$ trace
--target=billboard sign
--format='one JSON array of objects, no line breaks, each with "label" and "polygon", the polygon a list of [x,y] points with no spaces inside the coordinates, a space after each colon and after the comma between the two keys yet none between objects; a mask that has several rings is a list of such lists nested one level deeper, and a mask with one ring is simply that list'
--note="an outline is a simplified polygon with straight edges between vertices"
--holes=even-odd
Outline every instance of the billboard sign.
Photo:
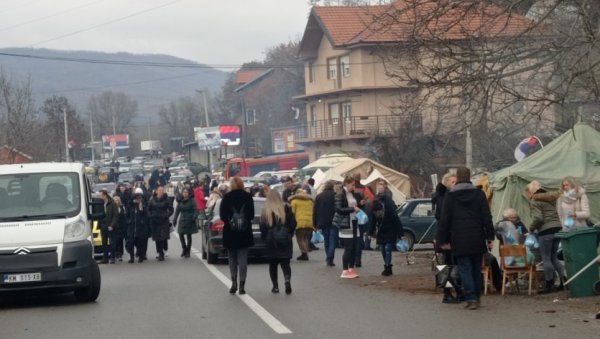
[{"label": "billboard sign", "polygon": [[129,149],[129,134],[121,134],[119,135],[108,135],[102,136],[102,145],[104,150],[116,150]]},{"label": "billboard sign", "polygon": [[228,146],[237,146],[241,144],[241,129],[240,125],[219,125],[220,135],[220,141],[221,145]]},{"label": "billboard sign", "polygon": [[220,147],[220,134],[219,125],[214,127],[204,127],[206,128],[195,127],[194,130],[195,139],[198,143],[199,148],[204,150],[208,150],[217,149]]}]

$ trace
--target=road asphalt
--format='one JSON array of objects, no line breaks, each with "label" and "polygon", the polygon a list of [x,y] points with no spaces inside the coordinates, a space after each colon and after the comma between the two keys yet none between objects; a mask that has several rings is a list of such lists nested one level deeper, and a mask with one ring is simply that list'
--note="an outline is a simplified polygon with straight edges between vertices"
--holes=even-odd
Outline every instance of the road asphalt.
[{"label": "road asphalt", "polygon": [[[180,258],[179,240],[174,235],[170,241],[169,257],[162,263],[152,259],[142,264],[121,262],[113,265],[101,265],[103,287],[96,303],[80,304],[69,294],[0,299],[0,339],[25,338],[67,339],[120,338],[276,338],[284,336],[292,338],[565,338],[596,338],[600,332],[600,320],[575,321],[569,312],[553,311],[531,297],[483,297],[483,308],[476,311],[465,310],[461,305],[440,304],[440,294],[414,294],[406,291],[379,287],[366,281],[385,281],[379,275],[382,268],[380,255],[376,252],[365,252],[360,279],[340,280],[341,250],[336,253],[336,268],[325,267],[322,250],[311,252],[309,262],[292,261],[292,295],[272,294],[267,265],[264,260],[253,260],[249,267],[247,286],[248,298],[228,294],[228,287],[220,280],[229,277],[228,265],[223,263],[210,267],[195,256],[189,259]],[[405,269],[402,256],[396,253],[394,270],[399,271]],[[278,334],[271,325],[276,321],[292,333]],[[199,251],[201,235],[195,234],[193,247]],[[154,258],[153,243],[150,242],[149,258]],[[258,305],[258,312],[248,305]],[[402,279],[401,275],[385,279]]]}]

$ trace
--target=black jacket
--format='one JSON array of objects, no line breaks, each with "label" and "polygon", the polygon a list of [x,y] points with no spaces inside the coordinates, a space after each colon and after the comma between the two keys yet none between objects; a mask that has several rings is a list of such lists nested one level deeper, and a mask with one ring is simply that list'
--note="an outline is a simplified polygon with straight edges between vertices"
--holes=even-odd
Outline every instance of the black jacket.
[{"label": "black jacket", "polygon": [[173,206],[171,201],[165,193],[162,197],[153,196],[150,200],[148,206],[148,210],[150,218],[150,222],[152,231],[152,237],[154,241],[168,240],[170,237],[170,228],[171,224],[169,218],[174,212]]},{"label": "black jacket", "polygon": [[437,240],[439,244],[451,244],[453,256],[462,256],[487,253],[487,245],[486,240],[490,241],[494,239],[494,233],[491,212],[484,192],[476,188],[470,183],[459,183],[449,192],[445,196],[441,217],[438,227]]},{"label": "black jacket", "polygon": [[332,188],[327,190],[325,190],[316,196],[315,201],[313,207],[313,224],[321,228],[327,228],[332,226],[332,223],[335,212],[335,192]]},{"label": "black jacket", "polygon": [[443,208],[444,200],[446,194],[448,190],[446,186],[441,183],[438,183],[437,187],[436,185],[436,190],[432,196],[432,205],[435,212],[435,218],[438,222],[439,221],[441,217],[441,213]]},{"label": "black jacket", "polygon": [[382,203],[384,210],[384,214],[382,219],[378,223],[377,239],[381,244],[388,243],[393,243],[395,244],[399,237],[403,237],[404,233],[402,224],[397,212],[397,208],[392,198],[385,194],[381,195],[377,195],[377,199]]},{"label": "black jacket", "polygon": [[287,204],[285,204],[286,222],[286,226],[288,227],[290,234],[290,240],[288,246],[284,248],[274,248],[268,240],[270,233],[274,229],[261,219],[260,226],[261,234],[261,238],[266,241],[267,251],[267,257],[277,259],[288,259],[292,258],[293,254],[293,243],[291,239],[295,233],[296,225],[296,221],[291,209],[291,207]]},{"label": "black jacket", "polygon": [[105,204],[105,216],[101,223],[101,229],[108,229],[109,226],[113,228],[113,230],[118,227],[119,219],[119,214],[117,205],[116,205],[111,197]]},{"label": "black jacket", "polygon": [[[228,249],[234,249],[247,248],[253,246],[254,242],[252,228],[252,221],[255,215],[253,199],[251,194],[242,189],[237,189],[225,194],[221,202],[219,214],[221,219],[224,223],[223,234],[223,246]],[[230,220],[233,216],[235,207],[236,212],[243,207],[244,207],[243,213],[248,224],[244,232],[232,231],[231,229]]]},{"label": "black jacket", "polygon": [[130,218],[128,227],[127,232],[127,237],[130,241],[136,238],[142,239],[146,239],[151,236],[151,232],[147,208],[143,206],[141,211],[138,206],[132,207],[132,208],[129,214]]}]

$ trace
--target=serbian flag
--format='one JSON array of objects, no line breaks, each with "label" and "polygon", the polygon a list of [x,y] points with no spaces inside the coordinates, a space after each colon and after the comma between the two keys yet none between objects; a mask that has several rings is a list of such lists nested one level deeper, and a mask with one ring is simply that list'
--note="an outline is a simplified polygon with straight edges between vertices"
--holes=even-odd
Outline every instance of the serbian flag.
[{"label": "serbian flag", "polygon": [[541,142],[539,140],[536,136],[531,136],[524,139],[520,142],[516,148],[514,153],[515,159],[519,162],[521,161],[530,154],[534,151],[538,144],[541,146]]}]

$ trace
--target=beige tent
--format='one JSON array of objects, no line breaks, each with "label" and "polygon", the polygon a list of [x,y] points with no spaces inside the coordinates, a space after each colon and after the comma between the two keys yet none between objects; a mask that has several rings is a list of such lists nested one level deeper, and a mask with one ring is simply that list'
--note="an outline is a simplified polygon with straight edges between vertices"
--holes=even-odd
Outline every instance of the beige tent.
[{"label": "beige tent", "polygon": [[388,184],[388,189],[391,191],[394,202],[399,205],[406,201],[407,197],[404,193],[400,191],[397,187],[391,184],[392,183],[375,168],[371,173],[368,178],[361,180],[361,184],[365,186],[369,186],[375,193],[377,181],[381,179],[385,180]]},{"label": "beige tent", "polygon": [[[321,184],[325,183],[327,180],[342,181],[345,175],[349,175],[357,173],[361,173],[361,178],[368,178],[370,174],[377,170],[388,182],[402,193],[404,197],[410,196],[411,186],[409,177],[405,174],[401,173],[372,160],[365,158],[358,158],[345,161],[325,172],[325,176],[321,180]],[[318,190],[319,186],[314,186]]]},{"label": "beige tent", "polygon": [[302,168],[301,171],[309,175],[313,175],[314,172],[319,169],[325,172],[326,171],[342,163],[354,159],[345,153],[340,152],[336,153],[327,154],[322,156],[318,159]]}]

